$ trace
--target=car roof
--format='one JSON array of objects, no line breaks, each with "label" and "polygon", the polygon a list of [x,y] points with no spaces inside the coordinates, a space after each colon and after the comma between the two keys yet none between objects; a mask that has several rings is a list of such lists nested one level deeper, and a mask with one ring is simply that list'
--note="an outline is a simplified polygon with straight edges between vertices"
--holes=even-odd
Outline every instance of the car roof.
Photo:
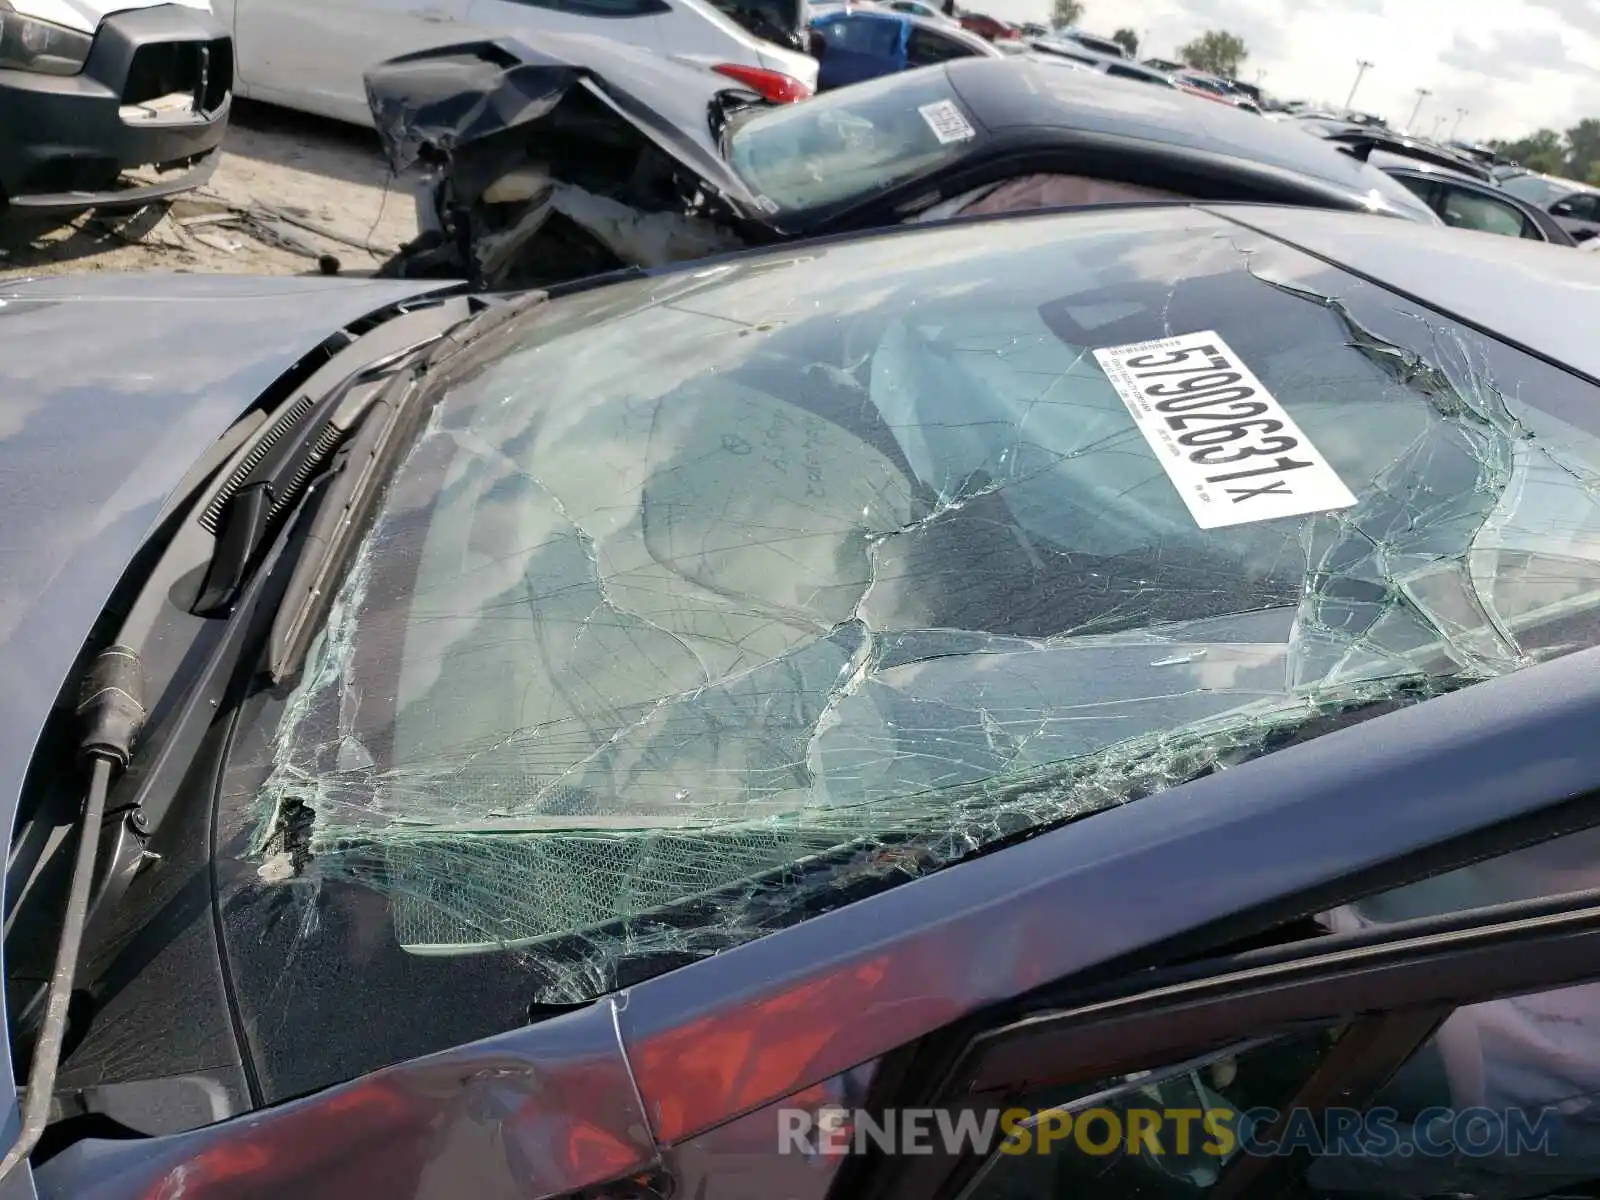
[{"label": "car roof", "polygon": [[1369,156],[1381,152],[1399,158],[1406,158],[1419,164],[1429,164],[1483,182],[1492,182],[1493,177],[1487,167],[1446,146],[1380,128],[1360,125],[1318,121],[1306,123],[1314,127],[1310,132],[1334,142],[1356,148],[1365,147]]},{"label": "car roof", "polygon": [[1433,162],[1382,149],[1374,149],[1367,159],[1370,164],[1388,172],[1402,170],[1434,178],[1444,178],[1471,184],[1486,191],[1499,191],[1493,183],[1465,171],[1443,166]]},{"label": "car roof", "polygon": [[1055,127],[1093,135],[1125,138],[1152,147],[1162,145],[1234,158],[1300,177],[1355,197],[1372,193],[1390,207],[1431,223],[1435,216],[1412,193],[1386,175],[1306,134],[1234,107],[1134,81],[1051,69],[1045,64],[1011,57],[1002,62],[966,60],[945,64],[950,80],[980,122],[988,129]]},{"label": "car roof", "polygon": [[1132,59],[1102,53],[1073,39],[1065,39],[1069,44],[1063,44],[1063,37],[1044,37],[1027,40],[1029,46],[1044,53],[1072,59],[1103,70],[1115,67],[1125,79],[1134,75],[1147,76],[1153,81],[1170,83],[1171,77],[1163,72]]}]

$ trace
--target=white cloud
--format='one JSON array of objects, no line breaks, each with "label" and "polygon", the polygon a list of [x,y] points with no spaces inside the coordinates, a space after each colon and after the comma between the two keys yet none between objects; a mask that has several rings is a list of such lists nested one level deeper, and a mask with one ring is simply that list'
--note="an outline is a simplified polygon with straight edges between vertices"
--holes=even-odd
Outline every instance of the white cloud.
[{"label": "white cloud", "polygon": [[[1252,54],[1240,77],[1252,81],[1263,71],[1262,84],[1279,96],[1342,105],[1356,77],[1358,58],[1373,62],[1356,92],[1356,107],[1384,114],[1394,126],[1404,124],[1415,108],[1418,88],[1429,89],[1416,125],[1422,133],[1448,133],[1457,123],[1457,109],[1467,109],[1459,134],[1479,138],[1516,136],[1543,125],[1563,129],[1585,116],[1600,116],[1600,0],[1344,0],[1086,0],[1084,27],[1102,33],[1124,25],[1141,33],[1141,53],[1169,56],[1183,43],[1206,29],[1226,29],[1243,37]],[[1049,0],[966,0],[973,7],[1010,20],[1045,20]]]}]

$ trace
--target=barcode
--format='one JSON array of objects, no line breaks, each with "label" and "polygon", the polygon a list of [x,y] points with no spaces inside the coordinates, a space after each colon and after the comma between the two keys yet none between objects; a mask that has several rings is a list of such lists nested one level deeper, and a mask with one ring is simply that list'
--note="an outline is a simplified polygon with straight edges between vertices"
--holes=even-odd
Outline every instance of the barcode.
[{"label": "barcode", "polygon": [[1095,350],[1094,354],[1199,526],[1207,529],[1351,507],[1356,498],[1281,405],[1213,330],[1150,342]]},{"label": "barcode", "polygon": [[958,107],[952,101],[944,100],[920,106],[919,111],[939,142],[947,144],[972,139],[976,133]]}]

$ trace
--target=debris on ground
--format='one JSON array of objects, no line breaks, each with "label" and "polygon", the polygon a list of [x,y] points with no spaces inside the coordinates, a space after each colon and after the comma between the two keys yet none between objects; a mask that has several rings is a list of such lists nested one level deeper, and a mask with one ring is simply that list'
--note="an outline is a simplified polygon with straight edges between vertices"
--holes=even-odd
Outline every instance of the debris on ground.
[{"label": "debris on ground", "polygon": [[87,213],[66,220],[0,214],[0,277],[89,271],[164,271],[278,275],[370,273],[416,235],[415,208],[409,194],[396,186],[369,132],[256,105],[230,128],[218,169],[205,187],[134,211]]}]

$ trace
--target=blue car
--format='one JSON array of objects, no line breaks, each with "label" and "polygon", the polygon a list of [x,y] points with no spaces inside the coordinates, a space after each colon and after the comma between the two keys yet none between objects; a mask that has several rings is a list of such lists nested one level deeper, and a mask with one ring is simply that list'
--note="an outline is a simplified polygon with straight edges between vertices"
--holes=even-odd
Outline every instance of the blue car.
[{"label": "blue car", "polygon": [[820,63],[818,90],[827,90],[918,67],[965,57],[1003,57],[1003,53],[990,43],[954,25],[893,11],[848,9],[815,17],[810,26],[821,42],[814,47]]}]

